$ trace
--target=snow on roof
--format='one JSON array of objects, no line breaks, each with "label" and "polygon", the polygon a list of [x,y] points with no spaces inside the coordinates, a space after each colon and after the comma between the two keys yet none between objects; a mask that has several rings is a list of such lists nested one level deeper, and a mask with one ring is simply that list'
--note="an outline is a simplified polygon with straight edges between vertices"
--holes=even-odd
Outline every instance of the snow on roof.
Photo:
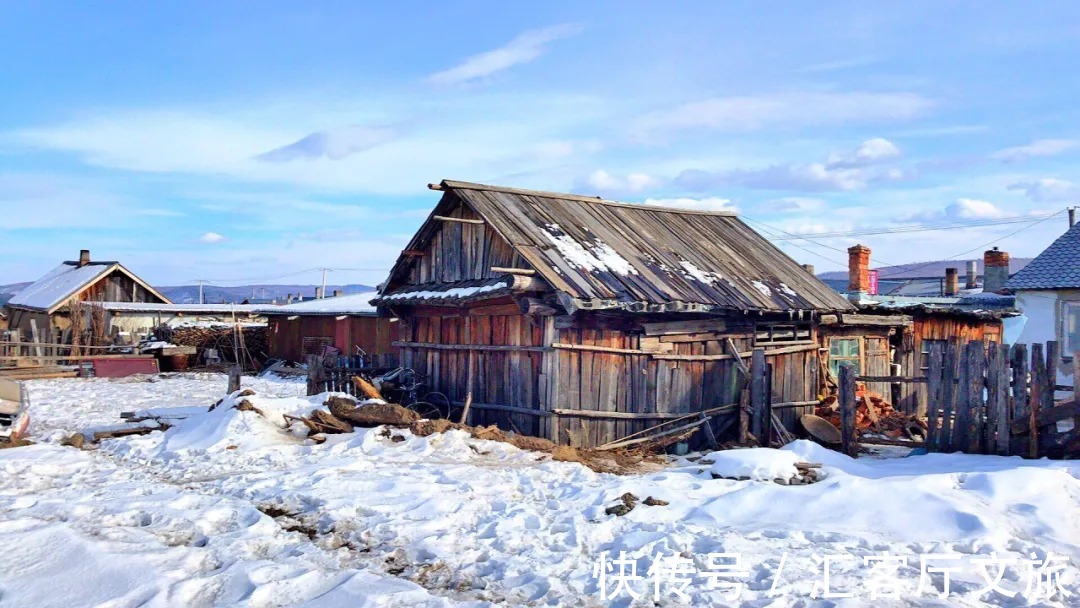
[{"label": "snow on roof", "polygon": [[255,313],[266,306],[238,304],[171,304],[120,302],[101,302],[95,304],[100,305],[110,311],[147,312],[185,313],[193,314],[200,313],[229,313],[233,312],[247,314]]},{"label": "snow on roof", "polygon": [[356,315],[374,315],[377,309],[369,302],[378,296],[377,292],[365,292],[356,294],[319,299],[308,300],[280,306],[263,306],[256,309],[258,313],[269,315],[341,315],[347,314]]},{"label": "snow on roof", "polygon": [[62,304],[109,272],[119,264],[115,262],[106,262],[92,263],[82,266],[75,262],[64,262],[32,284],[21,290],[9,301],[7,305],[35,309],[50,310],[58,305]]}]

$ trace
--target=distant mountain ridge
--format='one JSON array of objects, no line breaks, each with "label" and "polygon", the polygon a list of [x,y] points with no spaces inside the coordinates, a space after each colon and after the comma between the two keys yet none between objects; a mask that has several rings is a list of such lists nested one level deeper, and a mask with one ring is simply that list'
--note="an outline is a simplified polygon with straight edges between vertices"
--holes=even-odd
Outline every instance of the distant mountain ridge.
[{"label": "distant mountain ridge", "polygon": [[[257,284],[228,287],[209,285],[203,285],[203,303],[240,303],[245,301],[268,302],[275,299],[283,301],[290,295],[301,295],[306,299],[315,298],[316,285],[298,285]],[[155,288],[173,302],[179,304],[198,303],[199,289],[197,285],[184,285],[180,286],[159,286]],[[327,285],[327,296],[331,296],[336,289],[346,294],[360,293],[374,291],[374,287],[361,284],[347,284],[345,285]],[[22,289],[29,286],[32,282],[21,282],[0,286],[0,305],[4,304]]]}]

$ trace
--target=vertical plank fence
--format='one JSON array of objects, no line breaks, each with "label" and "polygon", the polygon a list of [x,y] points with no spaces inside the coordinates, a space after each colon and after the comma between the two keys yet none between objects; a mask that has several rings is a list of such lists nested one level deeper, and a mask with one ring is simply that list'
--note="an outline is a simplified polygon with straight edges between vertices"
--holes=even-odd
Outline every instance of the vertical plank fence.
[{"label": "vertical plank fence", "polygon": [[952,344],[931,347],[927,377],[929,402],[926,447],[929,451],[1022,456],[1027,458],[1080,456],[1080,403],[1075,392],[1070,400],[1055,401],[1056,385],[1061,353],[1059,343],[1006,345],[973,341],[963,346]]}]

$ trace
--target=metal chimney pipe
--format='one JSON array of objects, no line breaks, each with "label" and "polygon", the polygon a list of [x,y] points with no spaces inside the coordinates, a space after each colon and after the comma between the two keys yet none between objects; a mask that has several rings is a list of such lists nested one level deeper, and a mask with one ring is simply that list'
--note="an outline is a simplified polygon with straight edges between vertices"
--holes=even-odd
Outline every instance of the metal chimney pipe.
[{"label": "metal chimney pipe", "polygon": [[967,262],[965,289],[973,289],[977,288],[977,281],[978,275],[977,266],[977,262],[973,260]]},{"label": "metal chimney pipe", "polygon": [[947,296],[955,296],[959,292],[958,269],[953,267],[954,268],[946,268],[944,295]]}]

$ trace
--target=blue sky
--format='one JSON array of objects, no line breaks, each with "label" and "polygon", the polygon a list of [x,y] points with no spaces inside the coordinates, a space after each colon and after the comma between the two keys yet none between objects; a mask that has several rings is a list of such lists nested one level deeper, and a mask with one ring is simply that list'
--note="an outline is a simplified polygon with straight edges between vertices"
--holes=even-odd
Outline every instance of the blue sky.
[{"label": "blue sky", "polygon": [[[119,259],[155,284],[318,281],[317,267],[335,268],[330,281],[377,283],[438,197],[425,184],[447,178],[714,209],[736,209],[744,216],[792,235],[1045,214],[1080,202],[1080,3],[1047,1],[1036,3],[990,2],[678,3],[668,7],[646,2],[445,3],[137,3],[3,3],[0,15],[0,283],[32,279],[86,247],[98,258]],[[878,265],[948,258],[992,242],[1016,255],[1035,255],[1067,226],[1062,216],[1036,224],[1010,224],[957,230],[781,242],[792,257],[825,271],[845,262],[844,249],[858,241],[871,247]]]}]

